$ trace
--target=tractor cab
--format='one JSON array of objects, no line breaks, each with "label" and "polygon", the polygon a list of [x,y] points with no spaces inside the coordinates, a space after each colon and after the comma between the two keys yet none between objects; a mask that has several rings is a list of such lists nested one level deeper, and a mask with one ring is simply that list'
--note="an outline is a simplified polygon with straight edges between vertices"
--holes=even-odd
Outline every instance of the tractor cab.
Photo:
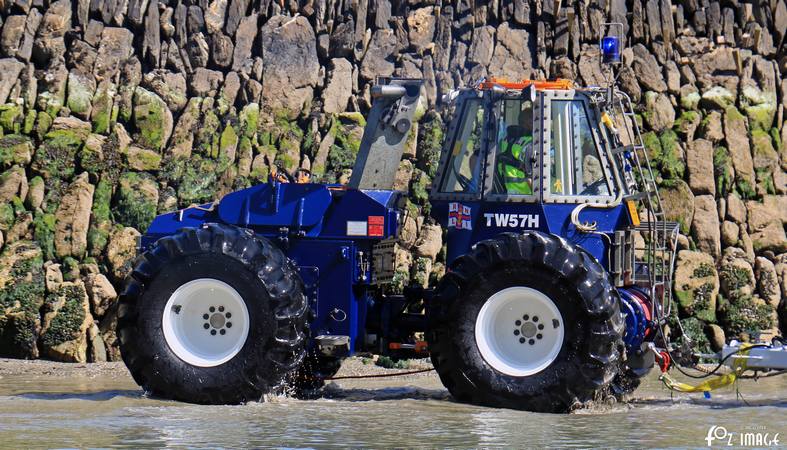
[{"label": "tractor cab", "polygon": [[[615,145],[602,121],[603,114],[598,101],[605,91],[598,89],[576,89],[569,80],[508,82],[491,79],[480,83],[476,88],[460,90],[453,100],[454,117],[446,136],[439,168],[431,192],[434,215],[447,229],[448,262],[467,252],[473,243],[507,231],[537,230],[562,236],[588,250],[602,262],[607,263],[608,241],[603,235],[628,226],[635,220],[626,208],[621,207],[623,195],[627,193],[622,171],[611,154]],[[578,210],[582,212],[580,221],[595,225],[594,234],[577,231]]]}]

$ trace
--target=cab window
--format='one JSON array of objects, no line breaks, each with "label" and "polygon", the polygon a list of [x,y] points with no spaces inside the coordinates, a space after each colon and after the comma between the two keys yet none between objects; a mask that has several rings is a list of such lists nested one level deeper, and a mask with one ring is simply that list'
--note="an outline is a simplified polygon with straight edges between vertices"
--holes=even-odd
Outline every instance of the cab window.
[{"label": "cab window", "polygon": [[449,157],[440,192],[455,193],[478,193],[480,188],[483,158],[481,158],[482,137],[484,114],[484,108],[479,98],[467,102],[463,114],[460,126]]},{"label": "cab window", "polygon": [[495,161],[495,173],[492,192],[513,195],[533,195],[534,162],[533,123],[533,105],[530,100],[516,99],[506,99],[499,102],[497,130],[497,149]]},{"label": "cab window", "polygon": [[591,129],[590,121],[584,103],[580,100],[567,101],[561,100],[553,100],[551,104],[551,116],[552,126],[551,133],[549,178],[549,192],[554,195],[577,196],[610,196],[611,189],[606,177]]}]

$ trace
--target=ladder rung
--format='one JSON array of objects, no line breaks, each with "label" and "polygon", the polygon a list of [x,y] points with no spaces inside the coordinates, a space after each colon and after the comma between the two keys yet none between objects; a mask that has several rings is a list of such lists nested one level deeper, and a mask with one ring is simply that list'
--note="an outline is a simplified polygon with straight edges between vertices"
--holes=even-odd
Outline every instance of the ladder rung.
[{"label": "ladder rung", "polygon": [[640,200],[646,197],[648,195],[644,192],[638,192],[624,197],[624,200],[634,200],[632,201]]},{"label": "ladder rung", "polygon": [[626,145],[624,146],[618,147],[612,150],[612,153],[615,155],[623,153],[628,152],[636,151],[636,145]]}]

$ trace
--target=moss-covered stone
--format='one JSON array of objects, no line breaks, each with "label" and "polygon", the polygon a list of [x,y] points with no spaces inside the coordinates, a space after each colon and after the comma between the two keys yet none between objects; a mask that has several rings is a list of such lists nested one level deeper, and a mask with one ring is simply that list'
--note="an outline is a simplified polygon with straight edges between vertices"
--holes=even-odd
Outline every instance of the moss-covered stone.
[{"label": "moss-covered stone", "polygon": [[682,250],[678,255],[674,279],[674,293],[680,308],[681,315],[695,317],[710,323],[716,323],[716,301],[719,288],[719,279],[714,264],[713,257],[705,253]]},{"label": "moss-covered stone", "polygon": [[91,117],[93,132],[99,134],[107,134],[111,129],[111,125],[113,121],[113,114],[117,114],[118,109],[114,107],[115,86],[108,82],[100,84],[93,99]]},{"label": "moss-covered stone", "polygon": [[134,172],[127,172],[120,176],[113,211],[113,215],[120,224],[144,231],[156,216],[158,200],[158,186],[154,179],[147,174]]},{"label": "moss-covered stone", "polygon": [[6,104],[4,105],[0,105],[0,126],[4,132],[9,134],[14,133],[20,133],[24,119],[24,110],[21,105],[11,104]]},{"label": "moss-covered stone", "polygon": [[749,199],[753,199],[757,198],[757,194],[755,186],[754,186],[746,180],[742,178],[736,177],[735,184],[735,192],[738,193],[741,198],[745,200]]},{"label": "moss-covered stone", "polygon": [[187,206],[193,204],[202,204],[216,199],[219,187],[218,178],[220,174],[217,168],[217,162],[193,154],[191,158],[173,158],[166,161],[161,173],[162,178],[167,180],[168,184],[176,187],[178,198],[181,204]]},{"label": "moss-covered stone", "polygon": [[56,222],[56,218],[54,214],[41,211],[35,214],[33,224],[35,241],[37,242],[44,256],[48,260],[55,259],[55,248],[54,241]]},{"label": "moss-covered stone", "polygon": [[28,183],[28,194],[25,200],[26,206],[31,210],[35,210],[40,207],[44,197],[45,187],[44,180],[39,176],[34,176]]},{"label": "moss-covered stone", "polygon": [[741,92],[741,105],[745,114],[749,119],[749,123],[751,130],[770,130],[776,113],[777,105],[776,92],[765,92],[754,86],[744,86]]},{"label": "moss-covered stone", "polygon": [[84,285],[80,282],[64,282],[54,291],[47,295],[46,302],[44,306],[45,314],[44,330],[41,337],[42,350],[51,358],[68,362],[86,362],[86,354],[87,346],[85,332],[88,324],[92,322],[89,316],[89,307]]},{"label": "moss-covered stone", "polygon": [[683,110],[676,120],[673,128],[685,139],[693,140],[695,132],[701,122],[702,116],[700,112],[688,110]]},{"label": "moss-covered stone", "polygon": [[0,205],[0,231],[6,231],[10,229],[13,225],[15,220],[15,214],[14,209],[11,203],[4,203]]},{"label": "moss-covered stone", "polygon": [[0,355],[8,357],[38,358],[38,349],[36,344],[40,330],[40,322],[39,309],[44,302],[45,287],[42,252],[36,243],[27,241],[19,241],[5,246],[0,256]]},{"label": "moss-covered stone", "polygon": [[43,140],[48,132],[53,122],[53,117],[44,111],[39,111],[36,118],[35,133],[38,140]]},{"label": "moss-covered stone", "polygon": [[259,122],[260,106],[256,103],[250,103],[244,107],[239,116],[241,135],[250,139],[254,137],[257,132]]},{"label": "moss-covered stone", "polygon": [[713,159],[716,193],[720,197],[725,197],[733,189],[734,171],[729,153],[725,147],[719,146],[714,149]]},{"label": "moss-covered stone", "polygon": [[733,337],[748,342],[753,334],[758,334],[762,331],[770,330],[775,324],[775,315],[774,308],[762,299],[749,295],[744,295],[727,299],[720,296],[719,309],[719,313],[720,321],[724,328],[728,338]]},{"label": "moss-covered stone", "polygon": [[94,193],[92,210],[91,211],[91,224],[87,234],[88,250],[88,254],[97,257],[101,255],[107,244],[112,227],[110,205],[112,194],[112,184],[108,181],[102,178],[97,184]]},{"label": "moss-covered stone", "polygon": [[232,123],[227,123],[221,134],[219,141],[219,159],[226,165],[221,169],[226,169],[226,166],[234,163],[236,157],[239,139],[235,127]]},{"label": "moss-covered stone", "polygon": [[61,267],[61,271],[63,275],[63,281],[74,281],[79,278],[79,262],[74,258],[69,256],[64,258]]},{"label": "moss-covered stone", "polygon": [[67,90],[68,94],[66,103],[71,113],[82,118],[88,118],[91,112],[93,96],[95,92],[95,79],[90,75],[84,75],[73,69],[68,76],[68,86]]},{"label": "moss-covered stone", "polygon": [[291,120],[285,115],[280,115],[275,116],[273,133],[278,143],[278,150],[274,161],[276,165],[290,172],[299,167],[300,162],[301,144],[304,137],[304,133],[297,122]]},{"label": "moss-covered stone", "polygon": [[29,137],[17,134],[9,134],[0,138],[0,168],[4,169],[15,164],[24,165],[29,164],[32,158],[33,144]]},{"label": "moss-covered stone", "polygon": [[326,174],[327,179],[337,180],[342,171],[351,169],[354,165],[355,160],[360,147],[365,121],[361,115],[357,113],[345,113],[337,116],[333,121],[329,132],[334,136],[335,140],[328,154],[327,163],[328,172]]},{"label": "moss-covered stone", "polygon": [[682,94],[680,98],[680,104],[683,109],[690,110],[696,110],[701,99],[701,97],[698,92],[694,91],[689,91]]},{"label": "moss-covered stone", "polygon": [[735,103],[735,95],[726,88],[717,85],[704,92],[701,97],[702,106],[713,109],[723,109]]},{"label": "moss-covered stone", "polygon": [[685,163],[681,156],[681,151],[679,147],[679,139],[676,133],[670,129],[661,133],[659,138],[661,145],[661,152],[653,161],[657,166],[663,178],[668,179],[682,179],[685,172]]},{"label": "moss-covered stone", "polygon": [[126,154],[126,158],[129,169],[140,171],[154,171],[159,169],[161,165],[162,159],[161,155],[157,151],[149,149],[134,146],[130,146]]},{"label": "moss-covered stone", "polygon": [[685,234],[689,233],[695,210],[694,201],[694,196],[688,184],[681,180],[671,180],[671,182],[665,184],[658,190],[661,198],[663,207],[666,213],[667,220],[675,221],[679,224],[681,233]]},{"label": "moss-covered stone", "polygon": [[22,134],[26,135],[30,135],[34,129],[37,115],[37,112],[31,108],[26,114],[23,122],[22,129]]},{"label": "moss-covered stone", "polygon": [[142,88],[137,87],[134,92],[134,107],[132,116],[136,130],[134,134],[135,142],[141,146],[156,150],[162,150],[167,143],[172,132],[173,124],[173,120],[172,115],[164,101],[154,93],[148,91]]},{"label": "moss-covered stone", "polygon": [[64,180],[68,180],[73,176],[76,156],[87,136],[79,131],[71,130],[53,130],[46,134],[44,141],[36,150],[33,160],[32,167],[34,171],[42,176],[45,180],[51,178],[58,178]]},{"label": "moss-covered stone", "polygon": [[219,131],[221,123],[217,115],[210,109],[203,113],[200,125],[197,129],[195,134],[194,145],[200,154],[214,158],[218,156]]}]

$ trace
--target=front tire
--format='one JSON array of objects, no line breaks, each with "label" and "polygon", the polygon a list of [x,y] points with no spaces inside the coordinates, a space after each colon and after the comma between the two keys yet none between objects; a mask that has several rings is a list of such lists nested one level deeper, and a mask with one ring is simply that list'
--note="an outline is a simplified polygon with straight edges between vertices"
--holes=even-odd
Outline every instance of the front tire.
[{"label": "front tire", "polygon": [[118,332],[122,357],[136,382],[147,391],[158,397],[203,404],[233,404],[258,400],[282,384],[285,377],[299,366],[304,358],[308,307],[301,280],[291,263],[282,252],[265,239],[254,235],[252,231],[212,224],[200,229],[187,229],[176,235],[163,238],[139,257],[121,298],[118,315]]},{"label": "front tire", "polygon": [[542,412],[567,412],[576,404],[596,399],[606,390],[618,371],[623,345],[622,341],[623,323],[616,290],[610,284],[603,268],[586,252],[558,237],[537,232],[528,232],[521,234],[503,234],[497,238],[479,242],[470,253],[457,259],[439,286],[435,303],[430,309],[431,328],[428,337],[432,361],[444,385],[457,400],[477,404]]}]

